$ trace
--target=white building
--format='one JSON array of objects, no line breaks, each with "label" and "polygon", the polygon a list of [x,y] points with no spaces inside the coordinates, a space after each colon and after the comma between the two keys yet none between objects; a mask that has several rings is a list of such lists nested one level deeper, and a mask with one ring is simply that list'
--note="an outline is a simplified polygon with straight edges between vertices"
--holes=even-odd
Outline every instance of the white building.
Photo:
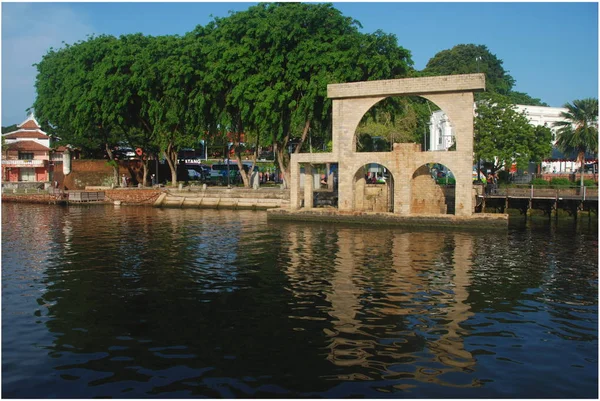
[{"label": "white building", "polygon": [[[454,130],[451,123],[444,112],[440,110],[432,113],[430,119],[430,127],[427,150],[436,151],[445,151],[449,149],[454,142]],[[553,133],[552,143],[554,144],[556,140],[556,129],[554,125],[555,122],[564,120],[561,116],[561,112],[567,112],[566,108],[520,105],[516,105],[516,112],[525,112],[530,124],[537,126],[539,125],[549,127]],[[575,161],[551,161],[549,160],[542,163],[542,172],[572,172],[578,167]]]}]

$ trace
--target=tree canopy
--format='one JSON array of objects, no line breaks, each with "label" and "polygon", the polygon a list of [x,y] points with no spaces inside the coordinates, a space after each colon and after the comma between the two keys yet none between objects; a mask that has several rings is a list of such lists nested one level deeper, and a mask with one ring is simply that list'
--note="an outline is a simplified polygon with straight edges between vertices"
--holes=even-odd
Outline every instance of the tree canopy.
[{"label": "tree canopy", "polygon": [[233,148],[240,151],[242,138],[253,137],[257,143],[273,145],[282,172],[287,177],[287,145],[291,137],[301,137],[295,151],[300,149],[309,132],[327,142],[326,136],[329,131],[331,102],[326,95],[328,83],[398,78],[406,75],[412,66],[410,52],[398,45],[395,36],[378,31],[371,34],[359,33],[359,22],[343,15],[330,4],[286,3],[261,3],[244,11],[219,18],[183,36],[171,35],[150,38],[140,34],[116,37],[103,35],[56,50],[51,49],[37,65],[36,87],[38,95],[33,106],[43,127],[64,141],[83,148],[104,147],[110,158],[110,150],[121,143],[152,153],[161,150],[171,168],[172,182],[176,182],[177,151],[201,138],[232,135]]},{"label": "tree canopy", "polygon": [[[465,44],[460,44],[450,49],[441,51],[429,60],[426,66],[421,72],[425,75],[448,75],[478,73],[479,72],[484,73],[486,77],[486,91],[491,93],[500,94],[508,97],[511,102],[517,104],[548,106],[539,99],[531,97],[525,93],[513,91],[516,80],[503,68],[503,61],[489,51],[485,45]],[[476,94],[476,101],[481,98],[482,94]]]},{"label": "tree canopy", "polygon": [[586,152],[598,153],[598,99],[592,98],[586,98],[568,103],[563,106],[568,110],[560,114],[565,120],[556,122],[554,126],[558,128],[556,144],[561,151],[566,152],[577,152],[577,159],[581,164],[581,186],[583,186],[583,175]]},{"label": "tree canopy", "polygon": [[539,126],[535,127],[530,124],[525,114],[517,112],[514,105],[505,97],[498,95],[488,95],[478,102],[474,126],[475,139],[474,148],[476,159],[483,159],[493,163],[493,172],[503,167],[507,168],[514,162],[519,167],[527,166],[530,161],[538,162],[551,153],[552,149],[552,131],[547,127]]},{"label": "tree canopy", "polygon": [[[398,45],[396,36],[379,31],[361,34],[359,22],[344,15],[330,4],[313,3],[260,3],[247,9],[213,21],[182,36],[170,35],[155,37],[135,34],[118,37],[107,35],[95,36],[57,50],[51,49],[37,65],[35,112],[44,129],[61,140],[84,150],[102,148],[114,163],[112,152],[118,145],[143,149],[144,179],[146,183],[148,158],[162,153],[170,167],[173,185],[177,179],[177,152],[203,138],[231,144],[240,164],[243,142],[252,141],[252,145],[272,146],[281,171],[288,182],[289,144],[294,137],[294,152],[299,152],[308,137],[321,144],[330,143],[331,101],[327,97],[327,84],[399,78],[417,75],[433,75],[486,72],[488,92],[506,95],[506,99],[520,99],[519,103],[538,104],[540,100],[512,90],[515,80],[502,68],[502,62],[484,46],[460,45],[436,54],[421,73],[414,71],[410,52]],[[388,143],[400,140],[421,142],[431,109],[424,99],[400,98],[382,102],[368,116],[357,133],[384,138]],[[518,155],[539,153],[520,149]],[[484,143],[479,150],[486,155],[488,144]],[[249,185],[248,179],[240,168],[245,185]]]}]

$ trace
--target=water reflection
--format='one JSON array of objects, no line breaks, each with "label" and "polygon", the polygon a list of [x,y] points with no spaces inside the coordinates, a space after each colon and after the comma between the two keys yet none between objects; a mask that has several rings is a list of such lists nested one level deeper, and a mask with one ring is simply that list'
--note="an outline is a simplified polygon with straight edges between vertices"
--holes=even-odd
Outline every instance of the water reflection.
[{"label": "water reflection", "polygon": [[[290,262],[286,270],[296,302],[309,307],[306,301],[306,283],[318,283],[329,305],[327,312],[330,327],[323,329],[328,338],[326,359],[335,366],[362,368],[327,377],[338,380],[374,380],[384,376],[387,380],[409,377],[421,381],[452,385],[440,379],[445,373],[475,368],[476,360],[464,347],[463,340],[464,331],[459,325],[471,315],[469,305],[465,303],[468,296],[469,274],[472,265],[473,237],[455,232],[441,235],[419,232],[413,233],[389,230],[326,229],[316,230],[314,226],[287,226],[282,229],[283,238],[288,238],[287,246],[290,250]],[[335,262],[323,260],[324,253]],[[431,357],[422,357],[424,351],[431,353]]]},{"label": "water reflection", "polygon": [[[543,227],[485,236],[466,232],[446,232],[267,222],[264,213],[205,210],[159,210],[151,208],[76,207],[64,208],[35,206],[23,213],[22,205],[3,205],[2,249],[3,309],[3,397],[212,397],[442,397],[597,396],[597,232],[553,230]],[[14,226],[36,234],[36,239],[21,235]]]}]

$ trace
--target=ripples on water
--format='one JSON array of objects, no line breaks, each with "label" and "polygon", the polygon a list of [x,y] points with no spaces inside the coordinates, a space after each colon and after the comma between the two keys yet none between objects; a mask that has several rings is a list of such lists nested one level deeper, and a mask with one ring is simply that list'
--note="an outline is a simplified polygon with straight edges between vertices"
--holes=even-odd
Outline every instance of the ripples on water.
[{"label": "ripples on water", "polygon": [[507,232],[459,232],[267,222],[263,212],[202,210],[159,210],[150,208],[89,206],[68,207],[4,204],[2,208],[2,396],[11,398],[180,397],[341,397],[396,398],[541,397],[598,398],[598,339],[598,247],[596,226],[541,223],[526,227],[515,224]]}]

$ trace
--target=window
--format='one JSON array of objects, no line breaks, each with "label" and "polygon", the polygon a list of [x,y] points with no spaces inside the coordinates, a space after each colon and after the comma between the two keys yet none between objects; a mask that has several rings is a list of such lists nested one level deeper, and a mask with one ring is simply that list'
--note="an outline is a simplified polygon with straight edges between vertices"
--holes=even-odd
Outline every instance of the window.
[{"label": "window", "polygon": [[18,158],[20,159],[18,160],[31,160],[34,158],[32,152],[19,152]]}]

